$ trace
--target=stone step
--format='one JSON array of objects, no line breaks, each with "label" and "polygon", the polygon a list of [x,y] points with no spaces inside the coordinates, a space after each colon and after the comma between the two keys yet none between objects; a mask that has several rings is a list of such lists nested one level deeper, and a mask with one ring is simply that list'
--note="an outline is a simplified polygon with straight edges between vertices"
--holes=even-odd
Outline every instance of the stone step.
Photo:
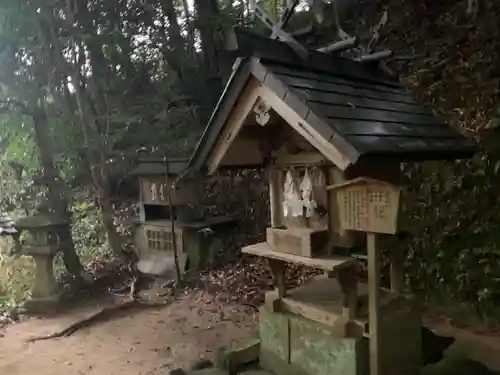
[{"label": "stone step", "polygon": [[265,370],[261,369],[252,369],[254,370],[249,370],[237,373],[240,375],[274,375],[274,374]]}]

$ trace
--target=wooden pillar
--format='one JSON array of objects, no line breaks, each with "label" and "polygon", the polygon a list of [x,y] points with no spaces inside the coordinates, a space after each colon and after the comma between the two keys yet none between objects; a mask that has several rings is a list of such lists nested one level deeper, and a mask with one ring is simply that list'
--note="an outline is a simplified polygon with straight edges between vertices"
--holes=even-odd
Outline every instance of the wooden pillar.
[{"label": "wooden pillar", "polygon": [[283,225],[283,187],[284,183],[283,178],[283,171],[276,167],[271,167],[269,170],[269,183],[270,203],[270,207],[271,227],[278,227]]},{"label": "wooden pillar", "polygon": [[358,301],[357,285],[358,273],[358,266],[356,265],[345,267],[337,271],[337,279],[339,283],[343,296],[342,297],[342,316],[348,320],[353,320],[356,318]]},{"label": "wooden pillar", "polygon": [[380,273],[380,253],[376,243],[376,233],[367,233],[368,268],[368,289],[369,311],[369,347],[370,369],[370,375],[381,375],[380,350]]},{"label": "wooden pillar", "polygon": [[269,264],[273,275],[273,282],[275,287],[278,291],[278,297],[281,298],[285,297],[286,293],[285,276],[285,262],[280,260],[272,259],[268,259]]}]

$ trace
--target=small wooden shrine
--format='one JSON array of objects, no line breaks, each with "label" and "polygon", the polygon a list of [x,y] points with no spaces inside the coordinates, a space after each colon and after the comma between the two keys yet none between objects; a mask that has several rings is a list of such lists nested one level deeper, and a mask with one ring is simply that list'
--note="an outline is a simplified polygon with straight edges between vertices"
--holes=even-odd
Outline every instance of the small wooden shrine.
[{"label": "small wooden shrine", "polygon": [[139,268],[142,272],[160,276],[171,276],[174,269],[174,237],[179,257],[181,269],[199,269],[213,254],[209,254],[216,246],[222,246],[224,237],[229,235],[227,224],[234,223],[234,219],[227,216],[209,217],[197,206],[202,202],[203,192],[203,180],[193,175],[187,170],[189,159],[171,159],[168,163],[168,172],[166,162],[161,159],[143,159],[131,173],[138,178],[140,187],[139,200],[139,219],[135,233],[136,248],[139,256]]},{"label": "small wooden shrine", "polygon": [[[276,374],[344,375],[415,374],[419,372],[421,356],[421,316],[417,299],[404,291],[404,277],[400,253],[391,258],[391,288],[381,288],[379,278],[379,254],[376,244],[376,233],[396,234],[400,192],[405,180],[400,168],[400,162],[468,158],[474,153],[476,145],[435,118],[431,111],[420,104],[396,81],[373,65],[315,51],[304,50],[289,42],[285,43],[233,29],[228,36],[228,46],[238,57],[227,85],[190,162],[192,168],[212,173],[223,167],[236,166],[250,168],[266,166],[269,176],[271,224],[267,231],[267,241],[242,248],[243,253],[268,258],[277,288],[266,295],[265,305],[260,309],[260,363],[263,368]],[[286,290],[285,269],[288,262],[324,270],[324,274],[295,289]],[[349,249],[366,245],[368,256],[368,282],[359,279],[360,264]]]}]

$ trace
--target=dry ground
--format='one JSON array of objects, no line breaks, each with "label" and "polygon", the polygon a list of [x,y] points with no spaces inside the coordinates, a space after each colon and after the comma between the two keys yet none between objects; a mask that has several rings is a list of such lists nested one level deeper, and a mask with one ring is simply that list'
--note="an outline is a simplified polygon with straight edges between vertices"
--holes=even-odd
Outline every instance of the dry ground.
[{"label": "dry ground", "polygon": [[253,314],[243,307],[219,304],[203,292],[193,292],[167,306],[156,309],[149,308],[125,312],[109,321],[100,323],[81,330],[69,337],[28,343],[24,343],[27,338],[53,333],[97,310],[96,306],[88,307],[57,318],[38,320],[33,319],[17,324],[8,326],[0,339],[0,374],[17,375],[77,375],[81,374],[96,375],[148,375],[167,374],[169,369],[177,367],[187,367],[199,358],[213,358],[216,349],[220,346],[252,337],[255,325]]},{"label": "dry ground", "polygon": [[[101,308],[95,305],[84,307],[59,317],[41,320],[33,319],[7,327],[0,335],[0,374],[17,375],[78,375],[82,374],[131,375],[152,375],[167,374],[170,369],[177,367],[187,368],[195,361],[201,358],[213,359],[217,348],[235,341],[243,341],[255,335],[256,316],[248,308],[219,302],[205,293],[197,291],[187,294],[166,307],[126,311],[108,321],[102,322],[76,332],[70,337],[28,343],[24,341],[34,336],[43,336],[59,330]],[[440,334],[456,336],[458,342],[450,351],[456,354],[463,353],[495,370],[500,370],[500,336],[492,334],[478,334],[453,327],[445,320],[435,321],[431,324]]]}]

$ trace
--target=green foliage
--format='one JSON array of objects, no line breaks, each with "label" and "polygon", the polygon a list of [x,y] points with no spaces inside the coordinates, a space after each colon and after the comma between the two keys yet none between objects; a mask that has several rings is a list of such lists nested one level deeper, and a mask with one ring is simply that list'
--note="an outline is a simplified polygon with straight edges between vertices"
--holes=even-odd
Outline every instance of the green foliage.
[{"label": "green foliage", "polygon": [[74,203],[72,210],[73,212],[73,221],[72,232],[76,250],[83,264],[87,264],[98,257],[111,255],[107,241],[106,234],[102,222],[99,210],[95,206],[93,202],[87,201],[78,201]]}]

